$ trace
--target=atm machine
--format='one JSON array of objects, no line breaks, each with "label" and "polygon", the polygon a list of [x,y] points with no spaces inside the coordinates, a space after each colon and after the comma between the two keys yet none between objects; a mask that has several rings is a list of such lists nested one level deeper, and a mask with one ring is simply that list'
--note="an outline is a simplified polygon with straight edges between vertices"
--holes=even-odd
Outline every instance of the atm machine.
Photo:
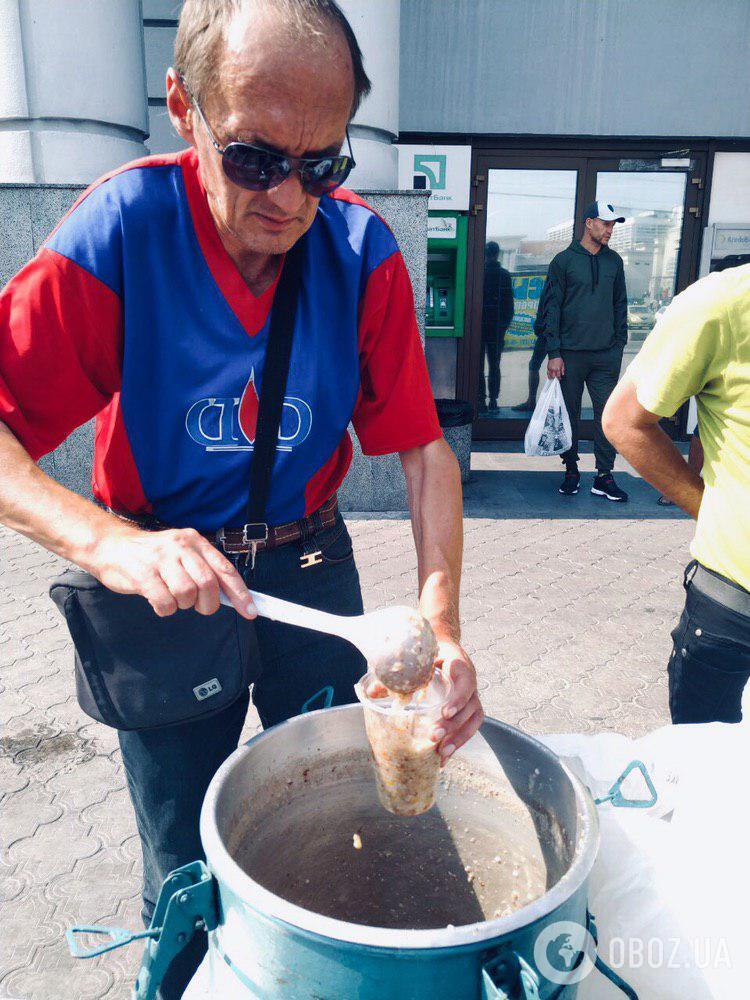
[{"label": "atm machine", "polygon": [[750,224],[730,224],[716,223],[706,227],[703,237],[699,274],[700,278],[711,272],[750,263]]},{"label": "atm machine", "polygon": [[430,211],[428,221],[427,285],[426,292],[425,317],[426,350],[429,369],[435,395],[444,398],[455,398],[456,373],[458,345],[464,333],[467,244],[467,217],[465,213],[442,211]]}]

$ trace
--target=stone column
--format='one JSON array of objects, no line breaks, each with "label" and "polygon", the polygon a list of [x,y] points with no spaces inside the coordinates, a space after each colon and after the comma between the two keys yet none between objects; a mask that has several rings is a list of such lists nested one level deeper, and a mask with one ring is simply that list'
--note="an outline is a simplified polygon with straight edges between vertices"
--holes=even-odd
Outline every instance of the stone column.
[{"label": "stone column", "polygon": [[0,0],[0,182],[38,185],[87,183],[125,162],[147,154],[148,121],[141,3],[137,0]]},{"label": "stone column", "polygon": [[340,0],[340,4],[351,24],[363,53],[365,69],[372,82],[372,94],[361,106],[350,128],[354,155],[358,164],[346,184],[354,189],[391,190],[398,187],[397,151],[393,145],[399,130],[399,64],[400,42],[400,0]]}]

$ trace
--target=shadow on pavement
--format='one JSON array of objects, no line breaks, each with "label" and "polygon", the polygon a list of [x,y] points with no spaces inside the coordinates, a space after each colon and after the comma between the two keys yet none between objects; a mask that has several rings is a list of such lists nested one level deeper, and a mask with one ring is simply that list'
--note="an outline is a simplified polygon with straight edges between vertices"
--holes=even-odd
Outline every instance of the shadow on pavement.
[{"label": "shadow on pavement", "polygon": [[481,518],[536,519],[658,519],[662,520],[687,519],[687,515],[675,506],[664,507],[657,504],[658,493],[640,477],[624,471],[616,470],[617,483],[630,495],[628,503],[614,502],[589,493],[595,473],[582,471],[579,494],[571,497],[560,495],[557,489],[562,480],[562,472],[559,468],[552,471],[493,469],[480,469],[472,472],[470,482],[464,486],[464,516]]},{"label": "shadow on pavement", "polygon": [[[632,469],[621,456],[617,457],[614,472],[617,482],[629,495],[628,503],[614,502],[590,493],[594,475],[594,459],[591,442],[581,442],[579,447],[581,476],[579,493],[571,498],[559,494],[558,489],[563,477],[563,465],[558,457],[543,458],[525,456],[522,441],[475,441],[472,446],[470,481],[464,485],[464,517],[496,519],[608,520],[689,520],[688,516],[675,506],[662,506],[657,503],[659,494]],[[346,510],[347,518],[366,520],[401,520],[409,517],[406,511],[382,511],[356,512]],[[680,441],[676,446],[685,456],[688,445]]]}]

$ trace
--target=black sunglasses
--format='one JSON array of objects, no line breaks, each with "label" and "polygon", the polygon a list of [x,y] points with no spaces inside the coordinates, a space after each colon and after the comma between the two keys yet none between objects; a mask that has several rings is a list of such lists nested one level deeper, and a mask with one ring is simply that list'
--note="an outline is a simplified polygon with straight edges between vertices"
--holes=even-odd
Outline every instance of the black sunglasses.
[{"label": "black sunglasses", "polygon": [[278,153],[240,141],[234,141],[223,147],[218,143],[197,102],[191,96],[192,103],[204,126],[214,147],[221,156],[224,173],[228,179],[243,189],[254,191],[263,191],[280,185],[297,169],[303,189],[315,197],[321,197],[342,185],[355,165],[348,130],[346,132],[349,154],[316,158],[297,158]]}]

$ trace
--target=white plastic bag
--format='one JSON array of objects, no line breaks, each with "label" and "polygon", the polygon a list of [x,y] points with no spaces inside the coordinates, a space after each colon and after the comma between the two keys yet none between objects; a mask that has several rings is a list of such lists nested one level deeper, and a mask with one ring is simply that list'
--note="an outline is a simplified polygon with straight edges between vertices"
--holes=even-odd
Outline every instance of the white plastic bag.
[{"label": "white plastic bag", "polygon": [[525,434],[525,453],[529,456],[550,456],[563,453],[572,446],[572,434],[570,421],[564,401],[559,379],[553,378],[547,381],[539,397]]},{"label": "white plastic bag", "polygon": [[[728,1000],[748,996],[745,965],[749,934],[750,872],[747,857],[750,806],[747,794],[747,767],[750,756],[750,684],[745,691],[742,724],[669,725],[637,741],[610,734],[591,736],[568,734],[541,737],[590,788],[595,797],[603,797],[630,760],[639,759],[645,763],[660,799],[651,809],[616,808],[610,802],[599,806],[601,844],[589,885],[589,906],[599,933],[599,955],[645,1000]],[[622,1000],[622,994],[594,971],[580,984],[579,1000]],[[638,798],[646,792],[637,774],[623,785],[623,794]]]}]

